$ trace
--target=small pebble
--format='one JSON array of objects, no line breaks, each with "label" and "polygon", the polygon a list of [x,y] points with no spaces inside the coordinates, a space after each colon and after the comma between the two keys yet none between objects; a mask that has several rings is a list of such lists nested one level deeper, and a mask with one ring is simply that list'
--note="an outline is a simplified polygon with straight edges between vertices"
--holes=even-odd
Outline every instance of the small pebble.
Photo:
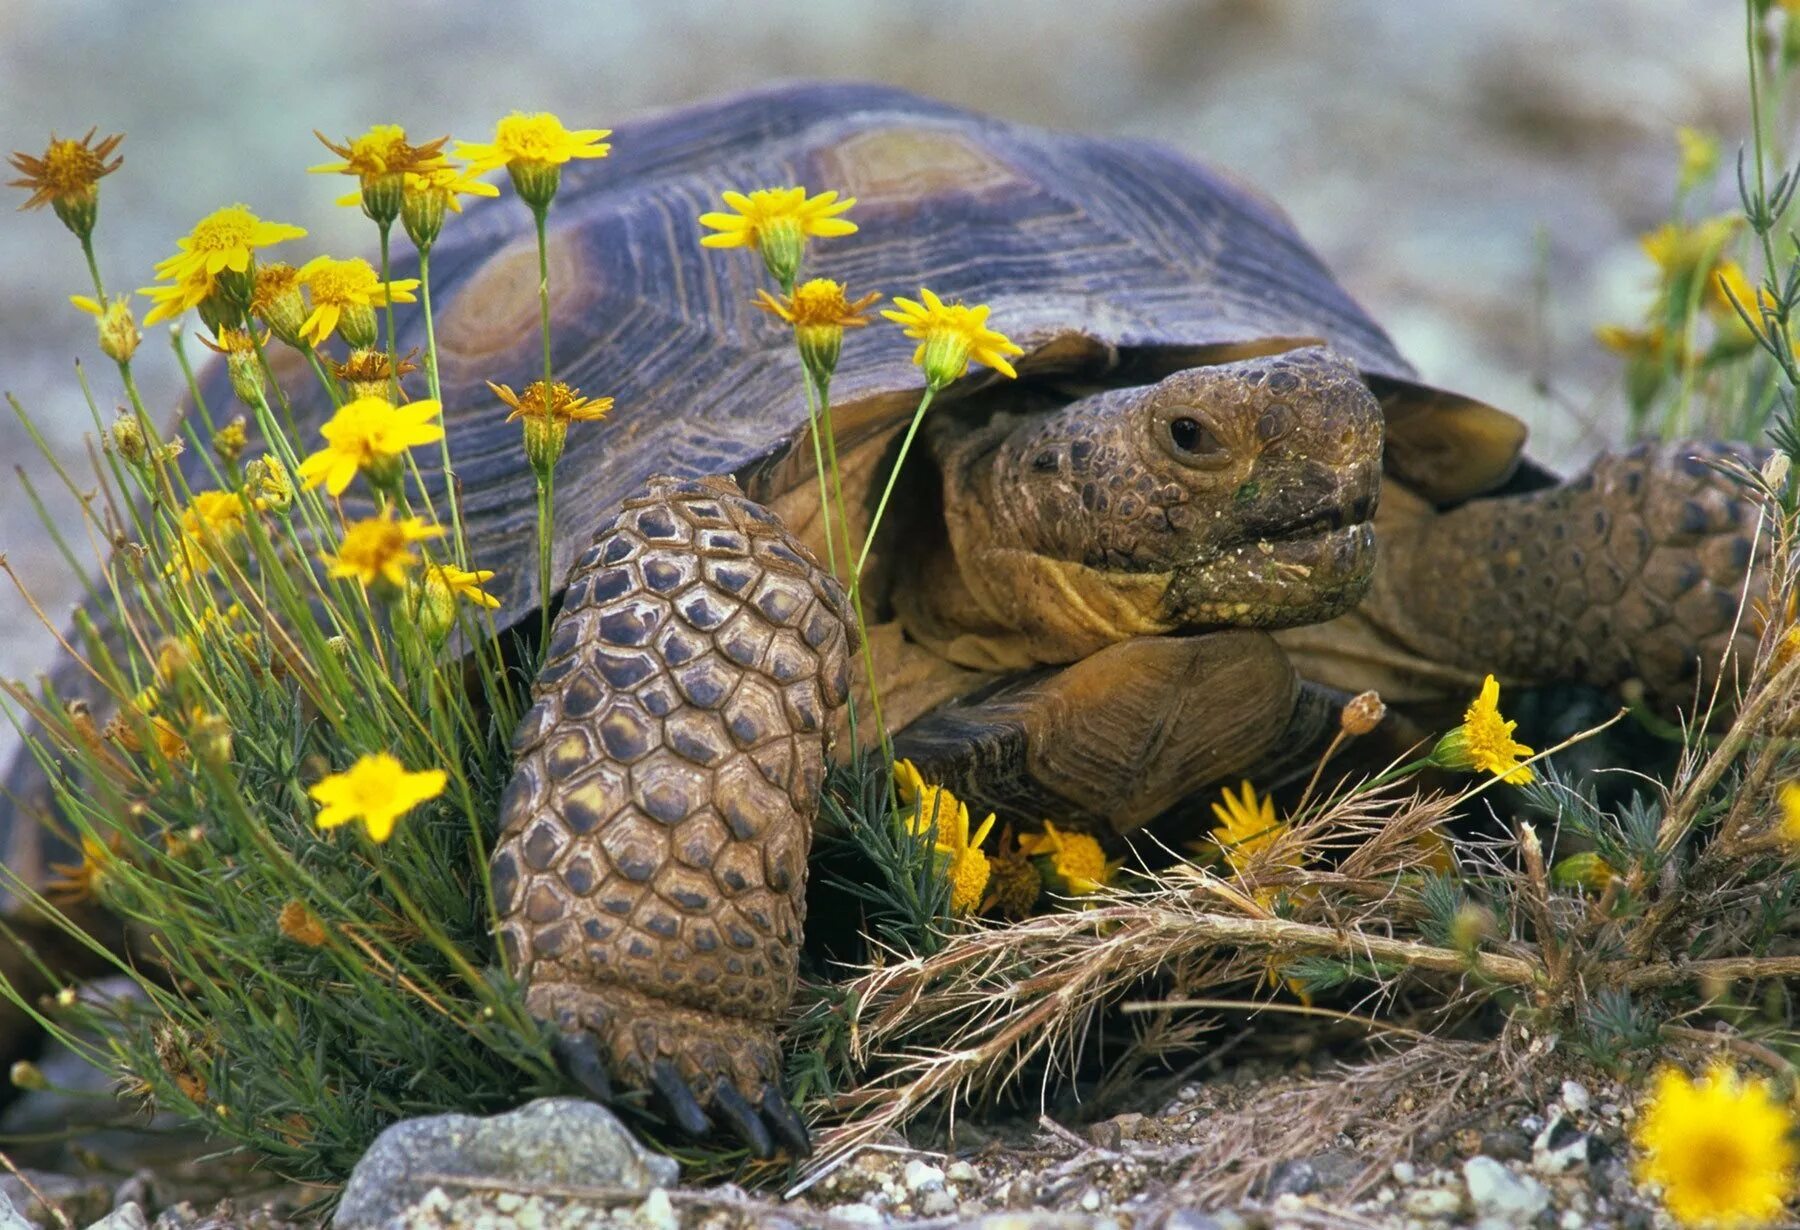
[{"label": "small pebble", "polygon": [[945,1179],[958,1184],[978,1181],[979,1173],[973,1165],[966,1161],[958,1160],[950,1164],[945,1171]]},{"label": "small pebble", "polygon": [[929,1190],[942,1190],[945,1183],[946,1175],[944,1170],[917,1159],[911,1159],[906,1164],[903,1174],[903,1178],[906,1189],[910,1192],[917,1193]]},{"label": "small pebble", "polygon": [[1462,1197],[1458,1191],[1442,1188],[1425,1188],[1408,1192],[1404,1201],[1404,1209],[1412,1216],[1424,1218],[1451,1218],[1457,1216],[1462,1208]]},{"label": "small pebble", "polygon": [[1591,1095],[1585,1086],[1573,1080],[1567,1080],[1562,1083],[1561,1092],[1563,1106],[1572,1114],[1586,1113],[1591,1104]]},{"label": "small pebble", "polygon": [[849,1223],[861,1225],[883,1225],[885,1220],[879,1211],[863,1203],[850,1203],[834,1206],[828,1210],[828,1216]]},{"label": "small pebble", "polygon": [[1415,1183],[1417,1179],[1417,1169],[1413,1163],[1404,1160],[1394,1163],[1391,1171],[1393,1179],[1398,1183],[1409,1186]]},{"label": "small pebble", "polygon": [[1488,1218],[1501,1225],[1527,1226],[1549,1205],[1550,1193],[1541,1183],[1527,1175],[1516,1174],[1492,1157],[1477,1155],[1464,1162],[1463,1170],[1471,1204],[1479,1217]]},{"label": "small pebble", "polygon": [[1079,1201],[1079,1205],[1084,1211],[1091,1212],[1095,1211],[1100,1207],[1102,1200],[1100,1193],[1094,1188],[1089,1187],[1084,1192]]},{"label": "small pebble", "polygon": [[958,1204],[957,1198],[941,1187],[924,1191],[918,1202],[918,1211],[923,1215],[930,1217],[944,1216],[956,1211]]},{"label": "small pebble", "polygon": [[680,1230],[680,1221],[675,1212],[671,1199],[664,1188],[653,1188],[641,1205],[633,1212],[632,1224],[647,1230]]}]

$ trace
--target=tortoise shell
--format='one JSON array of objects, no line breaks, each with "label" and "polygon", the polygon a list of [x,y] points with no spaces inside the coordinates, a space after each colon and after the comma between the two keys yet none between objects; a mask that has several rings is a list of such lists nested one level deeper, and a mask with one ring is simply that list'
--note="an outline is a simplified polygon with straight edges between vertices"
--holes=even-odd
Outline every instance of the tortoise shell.
[{"label": "tortoise shell", "polygon": [[[1390,407],[1389,471],[1440,501],[1463,498],[1505,478],[1517,455],[1524,429],[1499,411],[1421,386],[1386,334],[1342,289],[1276,206],[1229,178],[1150,143],[1064,134],[996,120],[885,86],[829,84],[782,87],[685,108],[621,125],[608,160],[570,164],[550,214],[549,259],[556,378],[617,402],[607,421],[574,426],[558,473],[555,568],[560,577],[613,505],[653,474],[741,474],[787,455],[807,420],[800,367],[786,325],[750,305],[767,278],[754,254],[703,248],[696,215],[716,207],[721,190],[796,184],[855,197],[858,235],[813,243],[806,273],[838,278],[856,295],[871,289],[989,303],[994,325],[1027,349],[1019,373],[1154,378],[1169,370],[1322,340],[1355,361]],[[506,199],[450,225],[431,262],[444,404],[474,562],[497,571],[502,616],[519,620],[539,602],[528,550],[534,531],[533,483],[518,438],[483,381],[522,385],[541,373],[536,240],[526,208]],[[909,416],[923,384],[908,343],[886,326],[848,332],[832,393],[837,433],[852,444]],[[400,348],[424,344],[421,316],[404,314]],[[967,393],[998,377],[976,368],[948,394]],[[324,405],[300,410],[307,449]],[[418,450],[420,464],[435,465],[436,450]]]}]

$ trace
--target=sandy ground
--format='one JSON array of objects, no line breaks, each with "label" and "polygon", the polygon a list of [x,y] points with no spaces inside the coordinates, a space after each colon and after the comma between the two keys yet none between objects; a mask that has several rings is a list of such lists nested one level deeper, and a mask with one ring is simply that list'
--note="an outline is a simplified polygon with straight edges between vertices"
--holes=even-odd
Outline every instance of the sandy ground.
[{"label": "sandy ground", "polygon": [[[1428,377],[1516,410],[1534,423],[1539,453],[1568,465],[1617,436],[1616,365],[1590,341],[1594,322],[1629,315],[1648,288],[1633,236],[1662,216],[1673,188],[1673,128],[1685,122],[1741,133],[1745,114],[1738,7],[1709,0],[1556,0],[1422,4],[1412,0],[1008,0],[976,6],[935,0],[899,5],[763,0],[751,7],[690,0],[620,3],[350,2],[126,5],[108,0],[0,0],[0,146],[40,152],[46,132],[127,131],[126,168],[106,182],[99,245],[111,285],[136,287],[197,216],[234,199],[312,230],[308,247],[348,254],[370,246],[359,214],[332,206],[338,185],[302,172],[325,157],[310,129],[343,135],[380,120],[476,137],[511,107],[554,108],[572,122],[605,125],[642,110],[786,77],[827,76],[886,80],[1004,115],[1090,131],[1153,137],[1236,169],[1272,192]],[[43,423],[59,457],[78,464],[87,417],[70,372],[75,358],[90,359],[103,405],[118,395],[66,295],[85,288],[81,255],[46,211],[0,219],[0,382]],[[0,546],[58,619],[78,588],[42,533],[20,482],[0,479]],[[44,665],[50,641],[11,592],[0,593],[0,673],[26,676]],[[152,403],[174,406],[176,367],[153,338],[138,366]],[[9,412],[0,423],[0,450],[40,484],[53,485]],[[71,500],[51,491],[52,514],[69,526]]]}]

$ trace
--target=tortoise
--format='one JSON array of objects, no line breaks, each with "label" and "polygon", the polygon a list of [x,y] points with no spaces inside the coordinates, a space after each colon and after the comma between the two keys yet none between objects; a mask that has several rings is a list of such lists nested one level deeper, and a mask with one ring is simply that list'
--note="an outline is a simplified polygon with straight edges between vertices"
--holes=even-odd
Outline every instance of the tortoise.
[{"label": "tortoise", "polygon": [[[761,271],[750,258],[703,249],[694,219],[725,189],[796,183],[855,196],[860,235],[815,247],[813,265],[854,289],[915,287],[990,304],[995,323],[1024,348],[1015,382],[978,367],[945,389],[928,415],[865,577],[869,645],[897,752],[978,803],[1123,836],[1228,778],[1271,773],[1318,748],[1344,697],[1372,688],[1402,707],[1464,697],[1489,671],[1505,682],[1638,683],[1666,707],[1716,680],[1727,650],[1753,647],[1738,615],[1753,568],[1754,508],[1719,471],[1735,446],[1692,442],[1603,457],[1567,483],[1521,459],[1525,427],[1500,409],[1425,384],[1270,201],[1231,177],[1149,143],[1046,132],[875,85],[805,83],[708,102],[623,126],[610,160],[568,167],[549,235],[557,376],[620,406],[571,435],[556,488],[554,575],[566,579],[504,797],[492,867],[505,951],[579,1081],[653,1089],[685,1129],[729,1128],[759,1154],[807,1147],[807,1132],[782,1095],[776,1029],[795,987],[811,829],[828,754],[842,747],[859,646],[843,588],[828,567],[797,355],[784,325],[751,307]],[[482,382],[531,373],[538,360],[536,251],[524,210],[478,208],[435,249],[443,398],[474,560],[496,570],[504,623],[537,611],[531,473]],[[874,328],[846,337],[830,408],[857,530],[864,526],[923,382],[898,338]],[[14,820],[15,868],[44,860]],[[328,407],[301,404],[303,431]]]}]

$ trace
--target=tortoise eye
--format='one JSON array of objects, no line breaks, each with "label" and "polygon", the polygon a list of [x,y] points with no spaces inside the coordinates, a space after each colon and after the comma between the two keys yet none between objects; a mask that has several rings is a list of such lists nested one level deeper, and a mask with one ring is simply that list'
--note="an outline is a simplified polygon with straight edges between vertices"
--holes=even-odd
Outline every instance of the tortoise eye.
[{"label": "tortoise eye", "polygon": [[1229,450],[1213,429],[1195,417],[1185,415],[1170,418],[1167,423],[1168,440],[1177,459],[1192,464],[1215,465],[1229,457]]}]

